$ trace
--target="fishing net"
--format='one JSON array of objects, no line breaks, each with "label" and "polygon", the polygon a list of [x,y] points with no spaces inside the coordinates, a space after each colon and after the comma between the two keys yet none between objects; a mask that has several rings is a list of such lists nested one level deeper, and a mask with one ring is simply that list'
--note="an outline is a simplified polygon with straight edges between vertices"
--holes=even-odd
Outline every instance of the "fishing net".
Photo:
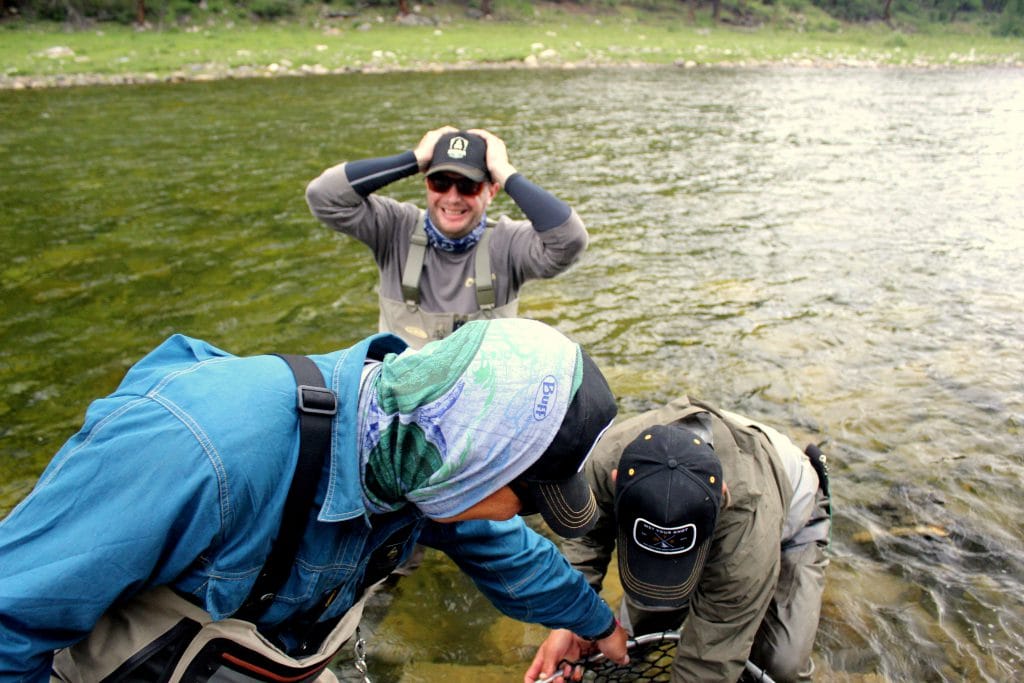
[{"label": "fishing net", "polygon": [[[574,667],[574,671],[582,669],[583,673],[582,681],[597,683],[630,682],[666,682],[670,680],[672,665],[679,633],[672,631],[644,635],[628,641],[629,665],[621,666],[608,660],[601,653],[575,662],[566,662]],[[541,681],[540,683],[551,683],[564,680],[560,675],[556,674]]]}]

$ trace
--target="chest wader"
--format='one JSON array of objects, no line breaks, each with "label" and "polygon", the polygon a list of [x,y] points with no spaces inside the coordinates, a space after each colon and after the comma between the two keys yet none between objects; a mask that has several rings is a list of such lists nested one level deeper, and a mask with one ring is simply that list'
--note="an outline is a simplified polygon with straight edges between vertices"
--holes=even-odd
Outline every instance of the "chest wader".
[{"label": "chest wader", "polygon": [[473,286],[475,286],[478,311],[465,314],[445,312],[425,312],[420,307],[420,291],[419,286],[427,249],[428,241],[421,219],[411,234],[409,250],[402,272],[402,301],[380,298],[380,329],[399,333],[413,348],[420,348],[428,342],[446,337],[467,321],[481,319],[507,318],[516,317],[518,313],[518,298],[500,306],[496,306],[494,287],[496,277],[492,271],[489,252],[489,243],[494,225],[489,221],[475,250]]},{"label": "chest wader", "polygon": [[320,632],[301,656],[289,656],[257,629],[255,622],[270,605],[291,571],[329,446],[332,421],[337,409],[337,396],[324,386],[322,375],[313,362],[304,356],[282,355],[296,377],[300,431],[299,459],[285,505],[281,528],[260,574],[242,607],[230,618],[214,622],[210,614],[165,586],[154,588],[105,613],[86,640],[55,653],[51,682],[98,683],[276,683],[336,682],[336,676],[326,667],[356,630],[369,589],[336,623],[316,624],[317,614],[298,615],[301,623],[312,623]]}]

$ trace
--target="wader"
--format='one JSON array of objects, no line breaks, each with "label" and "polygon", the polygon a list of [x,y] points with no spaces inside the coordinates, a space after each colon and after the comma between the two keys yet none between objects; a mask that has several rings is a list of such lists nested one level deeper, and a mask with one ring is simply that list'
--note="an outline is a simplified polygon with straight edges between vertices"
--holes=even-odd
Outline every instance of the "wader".
[{"label": "wader", "polygon": [[[55,653],[51,682],[98,683],[175,683],[337,682],[335,675],[326,667],[356,630],[372,586],[365,587],[359,600],[334,624],[318,624],[319,632],[296,658],[285,653],[257,629],[256,622],[290,574],[329,447],[331,426],[337,407],[336,395],[324,386],[322,375],[313,362],[304,356],[282,355],[296,377],[300,433],[299,458],[284,508],[281,527],[266,562],[245,603],[232,618],[214,622],[210,614],[164,585],[152,589],[107,612],[85,640]],[[383,571],[372,578],[378,584],[388,573]]]},{"label": "wader", "polygon": [[494,285],[496,278],[491,268],[489,252],[489,245],[493,224],[489,221],[475,251],[475,274],[471,284],[475,285],[479,311],[463,314],[444,312],[426,312],[419,307],[420,295],[419,285],[428,243],[422,219],[411,233],[409,251],[402,272],[402,302],[380,297],[380,330],[397,332],[413,348],[420,348],[428,342],[446,337],[467,321],[481,319],[507,318],[518,317],[518,298],[500,306],[495,305]]}]

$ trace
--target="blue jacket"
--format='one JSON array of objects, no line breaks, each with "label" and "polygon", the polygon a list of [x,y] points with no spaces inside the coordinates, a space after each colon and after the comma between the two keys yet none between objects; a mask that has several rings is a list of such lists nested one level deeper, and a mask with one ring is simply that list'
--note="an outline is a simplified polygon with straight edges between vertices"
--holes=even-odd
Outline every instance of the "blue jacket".
[{"label": "blue jacket", "polygon": [[[294,378],[284,361],[274,356],[237,357],[196,339],[175,334],[135,365],[114,393],[90,405],[82,429],[59,450],[32,491],[0,524],[0,679],[47,682],[52,652],[83,638],[109,606],[156,585],[168,585],[189,596],[218,620],[230,616],[242,605],[266,557],[278,527],[299,450]],[[432,523],[411,505],[385,516],[369,516],[362,504],[356,434],[359,380],[365,359],[403,350],[405,344],[391,335],[376,335],[348,349],[312,357],[340,401],[332,432],[331,451],[317,497],[318,516],[307,527],[293,573],[259,623],[267,626],[323,604],[327,595],[336,593],[323,619],[347,612],[377,569],[367,566],[375,549],[398,542],[403,560],[417,541],[447,552],[501,611],[514,618],[593,636],[611,624],[613,614],[551,543],[528,528],[519,517],[505,522],[478,521],[449,524]],[[292,634],[281,634],[288,650],[299,646]]]}]

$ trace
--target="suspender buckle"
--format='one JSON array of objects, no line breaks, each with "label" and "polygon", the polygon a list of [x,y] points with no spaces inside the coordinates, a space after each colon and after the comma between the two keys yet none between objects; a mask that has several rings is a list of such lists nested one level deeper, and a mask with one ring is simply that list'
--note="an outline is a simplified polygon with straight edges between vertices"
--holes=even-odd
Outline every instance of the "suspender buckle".
[{"label": "suspender buckle", "polygon": [[337,412],[337,398],[334,392],[326,388],[307,385],[297,385],[297,408],[301,413],[334,416]]}]

